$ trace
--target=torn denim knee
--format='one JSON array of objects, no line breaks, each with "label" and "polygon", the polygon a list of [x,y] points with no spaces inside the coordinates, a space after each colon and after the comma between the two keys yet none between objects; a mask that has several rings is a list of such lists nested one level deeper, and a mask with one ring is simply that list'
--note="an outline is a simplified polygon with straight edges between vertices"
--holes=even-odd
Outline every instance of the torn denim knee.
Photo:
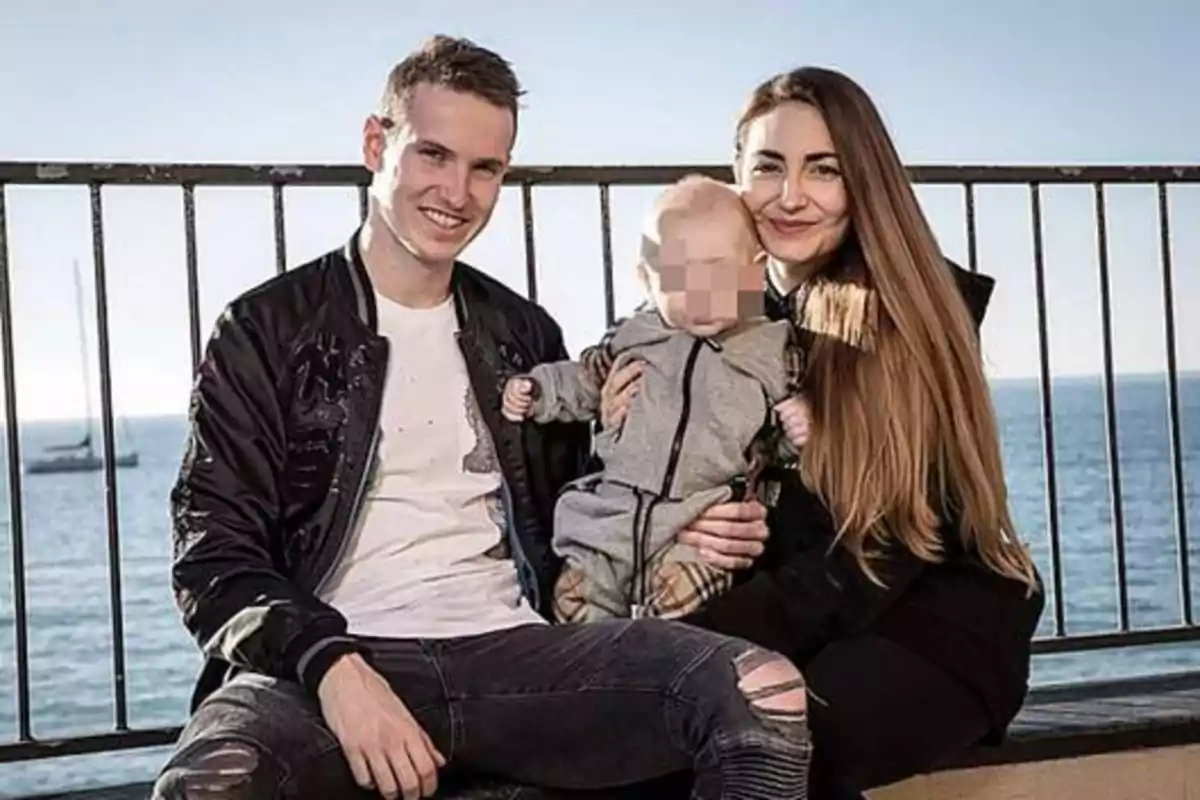
[{"label": "torn denim knee", "polygon": [[157,783],[154,793],[155,800],[232,800],[256,797],[256,785],[261,782],[264,769],[263,757],[259,749],[252,744],[240,741],[223,741],[207,743],[169,767]]},{"label": "torn denim knee", "polygon": [[808,739],[806,689],[803,677],[790,660],[778,654],[758,648],[750,648],[736,658],[734,664],[738,678],[737,688],[746,699],[758,720],[770,731],[793,740],[804,740]]}]

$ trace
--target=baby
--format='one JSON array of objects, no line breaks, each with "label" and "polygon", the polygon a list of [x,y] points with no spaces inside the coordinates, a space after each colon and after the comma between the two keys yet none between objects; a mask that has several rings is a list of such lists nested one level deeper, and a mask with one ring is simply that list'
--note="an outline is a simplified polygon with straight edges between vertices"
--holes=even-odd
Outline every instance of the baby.
[{"label": "baby", "polygon": [[638,271],[649,301],[611,331],[598,346],[587,349],[580,360],[540,365],[505,382],[502,411],[508,420],[540,422],[594,420],[608,369],[632,358],[645,362],[641,383],[621,426],[598,433],[595,447],[604,464],[603,472],[582,478],[563,489],[555,509],[554,548],[566,563],[555,590],[554,611],[559,621],[585,621],[617,616],[682,617],[731,585],[732,574],[702,561],[696,549],[676,542],[676,536],[710,506],[741,497],[744,485],[765,461],[792,461],[805,438],[807,417],[794,391],[800,376],[787,322],[771,322],[762,317],[764,280],[754,225],[738,195],[727,185],[705,177],[687,177],[658,196],[644,229]]}]

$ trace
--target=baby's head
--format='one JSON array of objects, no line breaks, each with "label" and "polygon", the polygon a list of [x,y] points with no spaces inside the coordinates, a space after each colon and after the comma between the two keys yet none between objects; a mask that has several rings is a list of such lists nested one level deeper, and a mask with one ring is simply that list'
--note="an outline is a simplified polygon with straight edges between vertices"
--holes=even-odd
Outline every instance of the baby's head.
[{"label": "baby's head", "polygon": [[751,217],[734,188],[705,176],[689,176],[670,186],[657,198],[643,228],[639,274],[666,323],[699,336],[712,336],[734,326],[739,320],[760,316],[763,308],[763,270],[757,259],[761,249]]}]

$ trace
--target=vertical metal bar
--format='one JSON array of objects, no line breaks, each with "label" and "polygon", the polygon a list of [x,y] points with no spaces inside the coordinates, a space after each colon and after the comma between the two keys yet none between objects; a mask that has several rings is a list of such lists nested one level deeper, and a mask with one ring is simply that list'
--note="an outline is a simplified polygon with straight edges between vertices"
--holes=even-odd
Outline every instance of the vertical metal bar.
[{"label": "vertical metal bar", "polygon": [[1046,491],[1046,511],[1048,526],[1052,576],[1054,589],[1054,631],[1056,636],[1065,636],[1065,609],[1055,459],[1052,390],[1049,357],[1042,214],[1040,187],[1039,183],[1030,183],[1033,232],[1035,284],[1039,353],[1039,381],[1043,446],[1043,466]]},{"label": "vertical metal bar", "polygon": [[1167,400],[1170,436],[1170,452],[1173,482],[1173,502],[1177,541],[1180,599],[1184,625],[1193,625],[1193,606],[1190,582],[1190,562],[1181,429],[1174,309],[1172,253],[1169,218],[1169,200],[1167,183],[1159,182],[1157,186],[1161,259],[1168,390]]},{"label": "vertical metal bar", "polygon": [[185,234],[187,288],[190,339],[193,369],[198,365],[202,357],[200,331],[199,310],[198,261],[197,250],[194,184],[184,184],[183,191]]},{"label": "vertical metal bar", "polygon": [[534,215],[532,197],[532,185],[526,182],[521,183],[522,210],[524,229],[527,288],[527,295],[530,300],[537,302],[537,277],[534,226]]},{"label": "vertical metal bar", "polygon": [[977,231],[974,184],[968,182],[963,184],[967,235],[968,257],[968,264],[970,272],[978,272]]},{"label": "vertical metal bar", "polygon": [[104,477],[108,538],[110,602],[113,643],[113,684],[116,731],[128,730],[121,574],[118,499],[116,481],[116,453],[113,419],[110,356],[103,229],[102,186],[94,182],[89,184],[91,199],[91,214],[100,383],[101,419],[104,454]]},{"label": "vertical metal bar", "polygon": [[23,742],[31,740],[31,718],[25,562],[23,504],[21,473],[20,433],[17,403],[12,320],[11,281],[8,258],[6,204],[6,184],[0,182],[0,332],[3,360],[4,410],[7,444],[9,523],[11,546],[11,565],[13,581],[13,603],[17,692],[16,703],[18,740]]},{"label": "vertical metal bar", "polygon": [[272,186],[274,232],[277,274],[284,274],[287,265],[284,211],[283,185],[275,182]]},{"label": "vertical metal bar", "polygon": [[1121,631],[1129,631],[1129,611],[1126,557],[1118,434],[1118,424],[1114,387],[1111,318],[1111,296],[1104,184],[1094,184],[1102,337],[1104,406],[1106,429],[1106,440],[1110,482],[1110,499],[1113,517],[1113,531],[1118,603],[1119,627]]},{"label": "vertical metal bar", "polygon": [[368,195],[368,185],[360,185],[357,187],[358,193],[358,198],[360,222],[365,221],[367,217],[369,208]]},{"label": "vertical metal bar", "polygon": [[605,310],[606,328],[611,327],[615,321],[615,304],[610,201],[610,185],[606,183],[600,183],[599,189],[602,255],[602,264],[605,293]]}]

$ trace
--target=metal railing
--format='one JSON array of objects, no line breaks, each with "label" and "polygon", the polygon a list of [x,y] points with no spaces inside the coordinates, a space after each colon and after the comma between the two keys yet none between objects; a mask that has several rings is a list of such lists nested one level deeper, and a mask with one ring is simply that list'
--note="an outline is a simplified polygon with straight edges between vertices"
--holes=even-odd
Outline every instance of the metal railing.
[{"label": "metal railing", "polygon": [[[196,186],[269,186],[272,191],[276,270],[284,272],[288,262],[283,200],[288,187],[357,187],[360,215],[366,214],[368,173],[360,167],[320,165],[123,164],[0,162],[0,330],[7,443],[17,702],[17,739],[0,745],[0,762],[153,746],[174,742],[179,728],[131,729],[127,707],[117,498],[113,414],[103,212],[105,185],[176,186],[182,191],[190,342],[193,365],[201,356],[195,201]],[[976,187],[988,185],[1028,186],[1031,212],[1046,516],[1049,544],[1053,634],[1035,641],[1036,653],[1058,653],[1200,640],[1200,627],[1194,623],[1190,583],[1175,322],[1169,187],[1178,184],[1200,184],[1200,165],[1181,166],[914,166],[909,173],[916,184],[960,186],[963,192],[968,268],[978,269]],[[93,253],[108,546],[108,573],[111,614],[114,726],[109,732],[49,740],[34,738],[31,727],[28,634],[19,418],[15,382],[10,269],[7,238],[6,188],[17,185],[85,185],[89,190]],[[1050,185],[1094,186],[1099,269],[1103,358],[1103,391],[1118,600],[1118,626],[1116,631],[1068,636],[1066,630],[1054,439],[1041,188]],[[1170,455],[1182,625],[1135,629],[1130,624],[1125,538],[1115,407],[1108,239],[1105,186],[1138,183],[1156,187],[1165,333]],[[668,166],[521,166],[508,173],[505,184],[518,186],[521,194],[527,295],[537,298],[537,264],[534,229],[534,197],[536,187],[594,187],[597,193],[607,322],[615,318],[610,187],[663,185],[693,172],[730,179],[729,167],[706,165]]]}]

